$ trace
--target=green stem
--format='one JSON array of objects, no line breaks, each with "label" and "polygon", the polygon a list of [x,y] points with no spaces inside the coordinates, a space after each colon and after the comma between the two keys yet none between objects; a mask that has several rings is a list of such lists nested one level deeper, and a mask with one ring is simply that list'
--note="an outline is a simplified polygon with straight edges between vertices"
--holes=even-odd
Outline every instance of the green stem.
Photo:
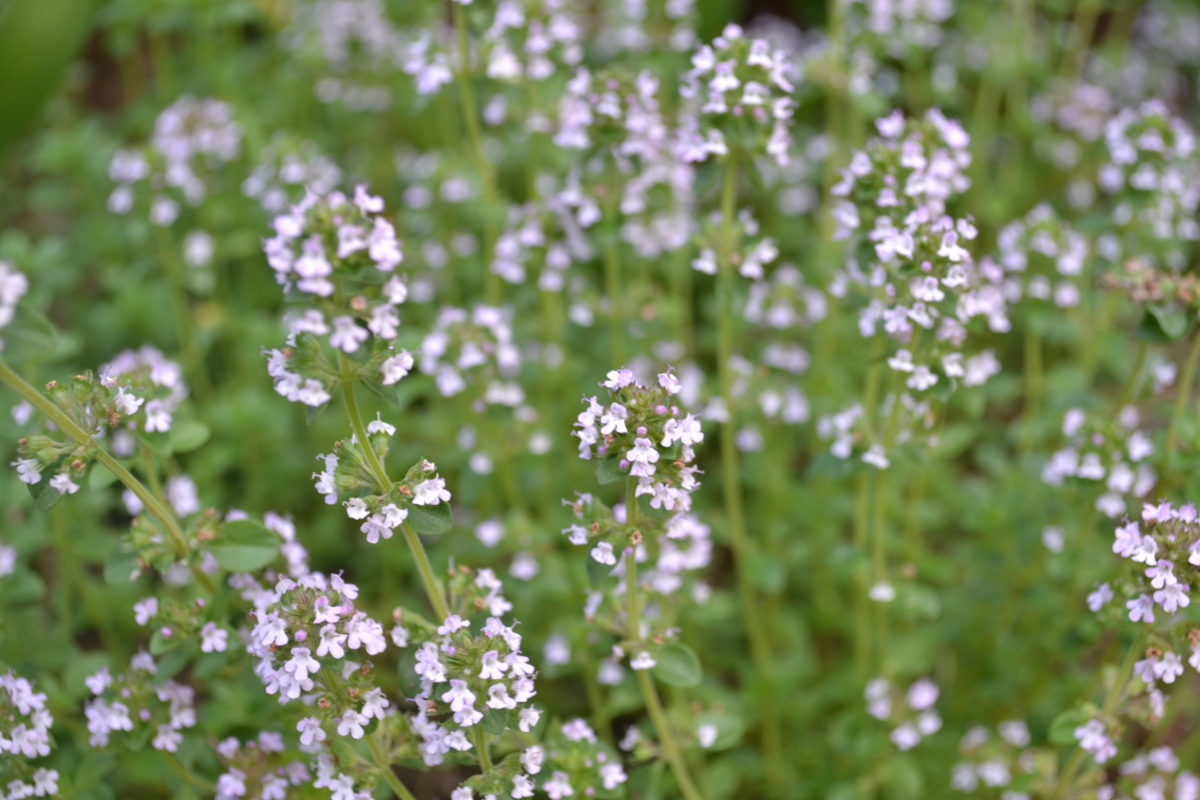
[{"label": "green stem", "polygon": [[0,360],[0,380],[20,395],[50,420],[64,433],[78,444],[92,449],[98,462],[106,468],[140,500],[147,512],[161,523],[179,557],[188,561],[188,566],[196,580],[208,593],[216,591],[209,577],[193,562],[187,559],[189,548],[184,534],[171,509],[101,446],[93,437],[60,408],[27,382],[4,362]]},{"label": "green stem", "polygon": [[494,767],[491,757],[486,732],[481,726],[477,725],[472,728],[471,738],[477,753],[481,770],[485,773]]},{"label": "green stem", "polygon": [[[1139,634],[1127,652],[1123,662],[1104,700],[1100,714],[1101,719],[1112,715],[1130,680],[1138,656],[1144,648],[1148,635],[1143,629]],[[1068,797],[1072,783],[1083,763],[1086,753],[1080,748],[1076,747],[1074,754],[1061,775],[1053,796],[1060,799]]]},{"label": "green stem", "polygon": [[[730,152],[725,167],[721,199],[720,259],[717,278],[718,336],[718,369],[721,392],[727,418],[721,425],[720,443],[723,487],[731,547],[735,562],[737,587],[755,671],[768,690],[773,682],[771,647],[758,607],[752,583],[749,542],[739,478],[739,460],[736,442],[736,418],[733,391],[733,333],[734,269],[732,260],[737,168],[736,154]],[[778,795],[783,761],[777,703],[765,699],[761,706],[764,759],[767,766],[767,779],[773,795]]]},{"label": "green stem", "polygon": [[1025,329],[1023,340],[1024,353],[1025,393],[1024,410],[1024,434],[1022,438],[1022,450],[1026,452],[1032,447],[1035,437],[1037,415],[1042,393],[1042,346],[1040,336],[1031,325]]},{"label": "green stem", "polygon": [[[453,18],[460,58],[458,81],[460,102],[473,157],[481,180],[485,213],[490,214],[497,208],[494,172],[483,151],[482,136],[471,80],[470,45],[464,12],[460,3],[451,2]],[[499,277],[489,266],[486,270],[486,294],[489,304],[495,305],[501,301],[502,287]],[[484,221],[483,257],[485,265],[492,255],[493,237],[491,222]]]},{"label": "green stem", "polygon": [[1145,363],[1148,351],[1148,341],[1142,338],[1139,342],[1132,368],[1120,390],[1114,411],[1118,415],[1126,405],[1135,399],[1140,377]]},{"label": "green stem", "polygon": [[[666,715],[649,670],[635,670],[648,713],[653,724],[664,754],[686,800],[703,800],[703,796],[695,784]],[[636,556],[636,546],[632,544],[625,554],[625,577],[629,630],[628,634],[631,642],[641,642],[641,631]],[[632,478],[627,481],[626,500],[627,523],[632,528],[636,527],[638,520],[637,504],[634,496],[635,482]]]},{"label": "green stem", "polygon": [[853,519],[853,544],[858,563],[854,573],[855,580],[854,603],[854,647],[856,671],[861,681],[865,680],[870,659],[870,649],[871,637],[869,627],[869,610],[867,602],[869,590],[869,566],[866,555],[868,540],[868,525],[870,502],[870,475],[864,471],[859,474],[856,480],[855,501]]},{"label": "green stem", "polygon": [[1077,6],[1067,44],[1057,74],[1064,77],[1068,86],[1077,83],[1083,72],[1087,52],[1095,33],[1101,9],[1100,0],[1081,0]]},{"label": "green stem", "polygon": [[392,768],[382,747],[377,738],[376,733],[372,732],[365,737],[378,771],[395,796],[401,800],[415,800],[414,796],[400,780]]},{"label": "green stem", "polygon": [[[380,491],[386,494],[391,491],[393,484],[370,442],[355,395],[354,380],[348,361],[344,355],[338,354],[343,376],[342,387],[346,410],[352,429]],[[425,593],[439,620],[444,621],[449,615],[447,603],[420,538],[408,522],[401,522],[401,529],[418,569]]]},{"label": "green stem", "polygon": [[584,665],[583,672],[586,692],[592,715],[592,724],[598,735],[602,740],[610,744],[612,743],[612,726],[602,688],[597,678],[596,670]]},{"label": "green stem", "polygon": [[1194,334],[1178,387],[1166,436],[1166,448],[1168,469],[1170,469],[1174,453],[1177,448],[1177,427],[1190,401],[1198,362],[1200,362],[1200,327]]},{"label": "green stem", "polygon": [[174,319],[175,333],[191,385],[195,388],[197,399],[203,406],[212,393],[212,387],[203,356],[198,346],[191,305],[176,242],[171,239],[167,228],[158,227],[156,231],[156,241],[159,257],[166,272],[171,315]]},{"label": "green stem", "polygon": [[426,551],[422,544],[418,535],[408,522],[403,522],[401,526],[405,539],[417,565],[425,593],[439,620],[444,621],[449,615],[449,610],[440,585],[436,578]]},{"label": "green stem", "polygon": [[181,762],[172,752],[166,751],[159,751],[166,762],[177,775],[185,781],[205,792],[211,792],[215,789],[213,784],[197,775]]},{"label": "green stem", "polygon": [[619,249],[619,243],[616,239],[617,234],[613,230],[611,239],[605,248],[605,288],[608,296],[611,339],[611,362],[614,367],[623,366],[625,356],[624,333],[625,322],[624,318],[626,305],[621,292],[621,269]]}]

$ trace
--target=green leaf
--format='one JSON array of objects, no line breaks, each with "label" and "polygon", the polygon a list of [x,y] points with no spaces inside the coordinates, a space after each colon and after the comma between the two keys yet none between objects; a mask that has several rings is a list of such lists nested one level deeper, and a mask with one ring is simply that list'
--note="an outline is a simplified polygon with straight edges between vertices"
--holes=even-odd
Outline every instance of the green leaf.
[{"label": "green leaf", "polygon": [[316,418],[328,405],[328,403],[326,403],[316,407],[310,406],[306,406],[305,413],[305,417],[306,423],[311,425]]},{"label": "green leaf", "polygon": [[606,580],[610,578],[613,572],[615,566],[601,564],[588,554],[586,561],[586,567],[589,583],[594,587],[599,585]]},{"label": "green leaf", "polygon": [[151,638],[149,645],[149,652],[153,655],[158,656],[178,648],[183,641],[177,636],[167,637],[163,636],[161,629],[155,631]]},{"label": "green leaf", "polygon": [[682,688],[696,687],[700,682],[702,674],[701,666],[698,657],[689,647],[679,642],[670,642],[662,647],[655,655],[656,664],[653,669],[655,676],[667,684]]},{"label": "green leaf", "polygon": [[699,715],[697,719],[697,727],[705,725],[713,725],[717,731],[716,739],[705,749],[712,751],[728,749],[737,745],[741,740],[745,730],[745,722],[741,717],[729,712],[706,712]]},{"label": "green leaf", "polygon": [[138,440],[150,450],[155,455],[163,459],[169,458],[172,454],[171,444],[169,438],[169,434],[163,433],[139,431],[137,435]]},{"label": "green leaf", "polygon": [[211,432],[207,425],[197,420],[184,420],[174,422],[168,434],[168,438],[171,450],[175,453],[184,453],[193,451],[202,446],[210,438]]},{"label": "green leaf", "polygon": [[38,574],[25,568],[3,578],[3,599],[5,603],[14,605],[39,601],[45,593],[45,583]]},{"label": "green leaf", "polygon": [[115,548],[105,563],[103,572],[105,582],[109,584],[121,584],[128,583],[135,579],[140,572],[140,568],[135,555],[123,542]]},{"label": "green leaf", "polygon": [[108,469],[98,465],[94,465],[88,472],[88,475],[86,480],[87,486],[90,490],[99,490],[110,486],[116,482],[116,476]]},{"label": "green leaf", "polygon": [[1061,712],[1051,723],[1048,734],[1048,738],[1052,744],[1063,746],[1075,745],[1077,740],[1074,734],[1074,730],[1088,722],[1089,718],[1081,709],[1075,708]]},{"label": "green leaf", "polygon": [[424,535],[441,535],[452,529],[453,521],[452,511],[449,503],[444,502],[432,506],[410,505],[407,521],[417,533]]},{"label": "green leaf", "polygon": [[891,759],[885,770],[884,784],[892,790],[892,796],[899,798],[914,798],[923,797],[924,781],[920,768],[915,759],[905,755],[897,755]]},{"label": "green leaf", "polygon": [[159,660],[155,674],[155,681],[161,683],[174,677],[186,666],[191,657],[190,648],[178,647],[169,651]]},{"label": "green leaf", "polygon": [[44,512],[54,507],[63,497],[62,493],[50,485],[49,478],[44,477],[36,484],[25,484],[37,509]]},{"label": "green leaf", "polygon": [[1165,303],[1153,303],[1148,306],[1139,324],[1139,333],[1145,338],[1155,342],[1164,343],[1180,339],[1186,334],[1189,324],[1189,316],[1185,310],[1173,304]]},{"label": "green leaf", "polygon": [[279,553],[280,539],[278,535],[264,527],[261,523],[247,519],[228,523],[221,528],[219,540],[210,548],[214,557],[222,567],[232,572],[253,572],[271,563]]},{"label": "green leaf", "polygon": [[490,710],[485,715],[482,724],[485,731],[498,736],[504,733],[510,727],[512,720],[510,711],[503,710]]},{"label": "green leaf", "polygon": [[609,484],[622,481],[627,477],[625,473],[620,470],[620,459],[616,456],[609,456],[598,461],[595,468],[595,475],[598,481],[602,484]]}]

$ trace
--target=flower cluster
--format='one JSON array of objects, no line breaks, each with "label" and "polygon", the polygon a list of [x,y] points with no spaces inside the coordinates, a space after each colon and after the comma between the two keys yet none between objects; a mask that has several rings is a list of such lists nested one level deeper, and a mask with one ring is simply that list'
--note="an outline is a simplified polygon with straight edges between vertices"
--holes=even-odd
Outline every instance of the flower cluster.
[{"label": "flower cluster", "polygon": [[[521,731],[529,733],[537,723],[542,713],[529,702],[536,694],[536,669],[521,651],[521,636],[495,616],[490,616],[477,634],[473,632],[470,620],[452,613],[436,629],[436,638],[423,642],[417,650],[414,671],[420,680],[420,691],[414,699],[419,710],[411,719],[412,730],[423,740],[419,750],[426,765],[438,765],[450,751],[467,751],[473,748],[470,736],[475,726],[485,724],[485,718],[494,717],[505,727],[512,718]],[[499,598],[499,582],[490,570],[480,570],[474,583]]]},{"label": "flower cluster", "polygon": [[[327,504],[337,503],[340,497],[349,496],[343,503],[348,517],[361,523],[360,529],[370,544],[392,537],[394,530],[409,521],[410,514],[437,513],[452,497],[434,463],[422,460],[409,469],[402,480],[391,484],[383,494],[357,441],[353,438],[348,442],[336,441],[333,453],[320,455],[319,459],[324,461],[325,470],[313,474],[316,490],[323,495]],[[390,437],[396,432],[393,426],[377,420],[368,425],[369,447],[373,448],[381,461],[386,454]]]},{"label": "flower cluster", "polygon": [[[1162,101],[1150,100],[1135,109],[1124,109],[1110,119],[1104,128],[1109,160],[1102,168],[1099,177],[1100,186],[1107,192],[1118,196],[1119,201],[1113,213],[1117,222],[1141,235],[1149,232],[1157,240],[1194,241],[1200,238],[1200,226],[1195,217],[1200,204],[1200,165],[1195,134],[1183,121],[1171,115]],[[1168,264],[1177,270],[1183,267],[1177,250]]]},{"label": "flower cluster", "polygon": [[323,103],[340,104],[357,111],[381,111],[391,104],[390,72],[397,64],[402,37],[388,16],[386,3],[381,0],[315,0],[290,6],[292,13],[282,39],[289,48],[318,63],[322,74],[314,83],[315,96]]},{"label": "flower cluster", "polygon": [[680,90],[681,96],[699,106],[681,120],[676,147],[676,155],[685,162],[702,162],[713,156],[724,157],[732,150],[755,154],[763,151],[781,165],[788,163],[792,141],[789,129],[795,107],[794,88],[788,77],[792,67],[785,52],[772,49],[766,39],[749,39],[738,25],[729,24],[711,44],[702,45],[692,56],[692,69],[684,74]]},{"label": "flower cluster", "polygon": [[[868,420],[860,403],[856,403],[838,412],[821,416],[817,419],[816,430],[818,437],[830,442],[830,453],[839,460],[847,460],[856,455],[863,462],[880,469],[890,468],[893,447],[912,442],[930,446],[936,443],[935,429],[935,415],[930,401],[901,392],[888,394],[879,405],[875,422]],[[999,367],[994,358],[980,365],[967,363],[967,368],[988,374]],[[985,353],[980,358],[991,354]]]},{"label": "flower cluster", "polygon": [[607,4],[597,9],[601,19],[600,33],[594,36],[593,45],[607,55],[615,55],[621,52],[634,53],[652,53],[668,50],[684,53],[695,46],[695,0],[635,0],[631,2]]},{"label": "flower cluster", "polygon": [[286,758],[284,738],[278,732],[263,730],[252,740],[243,742],[235,737],[227,737],[215,745],[215,750],[222,763],[223,771],[217,780],[215,788],[216,800],[238,800],[245,797],[274,798],[287,798],[289,788],[307,785],[313,779],[304,760]]},{"label": "flower cluster", "polygon": [[121,149],[114,154],[109,164],[108,175],[117,185],[108,198],[108,207],[113,213],[125,215],[132,209],[135,199],[135,187],[144,181],[152,194],[149,211],[151,222],[164,227],[171,224],[180,216],[181,202],[190,207],[196,207],[208,193],[211,175],[238,156],[241,147],[242,133],[229,104],[219,100],[184,96],[159,113],[150,143],[141,150]]},{"label": "flower cluster", "polygon": [[1024,795],[1016,794],[1028,790],[1038,768],[1035,750],[1029,749],[1031,737],[1027,724],[1020,720],[1008,720],[997,725],[998,737],[993,738],[992,732],[981,726],[974,727],[964,735],[959,744],[959,752],[962,760],[953,767],[951,778],[952,789],[978,797],[998,796],[1006,800]]},{"label": "flower cluster", "polygon": [[259,163],[242,183],[242,190],[245,195],[258,201],[263,209],[274,214],[282,212],[290,205],[302,199],[306,191],[318,196],[324,196],[334,191],[342,179],[341,170],[333,161],[319,151],[315,143],[307,140],[299,141],[276,136],[259,156]]},{"label": "flower cluster", "polygon": [[[760,225],[749,210],[743,209],[738,214],[734,232],[735,244],[728,260],[741,276],[753,281],[762,281],[766,275],[765,268],[774,262],[780,254],[775,239],[761,234]],[[701,248],[699,254],[692,262],[693,269],[714,276],[718,270],[718,259],[717,254],[722,236],[720,217],[713,217],[703,234],[703,239],[707,244]]]},{"label": "flower cluster", "polygon": [[[599,218],[599,211],[594,202],[579,193],[576,186],[572,198],[588,203],[586,209],[572,209],[565,202],[567,191],[558,193],[543,204],[529,204],[511,207],[505,229],[497,239],[489,269],[508,283],[522,285],[530,274],[536,275],[538,288],[544,291],[559,291],[563,288],[567,271],[572,265],[588,260],[592,254],[581,231]],[[495,312],[487,307],[476,306],[475,314]]]},{"label": "flower cluster", "polygon": [[1080,748],[1085,752],[1090,753],[1097,764],[1104,764],[1117,755],[1116,743],[1107,726],[1100,718],[1093,718],[1073,730],[1073,734]]},{"label": "flower cluster", "polygon": [[[782,330],[810,327],[825,318],[828,310],[828,301],[824,291],[806,284],[803,273],[792,264],[785,264],[772,271],[768,279],[751,283],[743,315],[748,322],[757,327],[772,330]],[[779,368],[785,368],[782,364],[772,363]]]},{"label": "flower cluster", "polygon": [[153,629],[158,639],[164,643],[199,639],[201,652],[208,653],[224,652],[228,646],[229,631],[212,621],[203,621],[206,603],[202,598],[186,605],[166,601],[160,602],[156,596],[152,595],[136,602],[133,607],[136,625]]},{"label": "flower cluster", "polygon": [[50,729],[54,721],[46,705],[46,695],[35,690],[31,681],[9,671],[0,675],[0,770],[0,796],[6,800],[33,797],[49,797],[58,795],[59,773],[55,770],[32,766],[29,762],[34,759],[49,755],[51,751]]},{"label": "flower cluster", "polygon": [[[898,111],[876,122],[881,135],[853,157],[834,193],[852,198],[836,207],[840,235],[845,237],[862,227],[873,246],[864,250],[868,265],[864,270],[854,260],[831,282],[829,293],[840,298],[856,286],[867,299],[859,314],[860,334],[869,337],[881,334],[903,345],[888,358],[888,367],[903,375],[907,389],[924,393],[945,379],[944,386],[960,379],[967,386],[979,385],[1000,370],[998,362],[990,349],[968,356],[969,324],[982,318],[986,332],[1007,332],[1010,326],[1001,270],[976,262],[965,244],[976,238],[978,232],[970,219],[954,219],[944,213],[946,201],[967,188],[964,171],[969,162],[968,139],[959,125],[932,109],[921,123],[906,123]],[[860,209],[870,216],[862,220]]]},{"label": "flower cluster", "polygon": [[[188,392],[180,366],[149,345],[139,349],[123,351],[110,362],[101,366],[98,377],[89,372],[72,377],[68,384],[50,383],[45,387],[52,401],[82,429],[101,439],[108,433],[108,447],[119,457],[136,453],[139,436],[165,434],[171,431],[175,415]],[[44,471],[54,472],[48,486],[60,494],[74,494],[80,487],[78,482],[97,453],[92,444],[82,445],[58,432],[54,436],[39,434],[22,438],[18,443],[17,460],[12,463],[22,481],[32,486],[41,483]]]},{"label": "flower cluster", "polygon": [[453,397],[471,388],[477,409],[486,405],[519,406],[524,399],[524,391],[513,379],[520,364],[520,351],[514,340],[511,324],[511,312],[507,309],[477,304],[471,311],[453,307],[441,308],[433,328],[421,343],[419,367],[422,372],[433,377],[440,393],[445,397]]},{"label": "flower cluster", "polygon": [[112,733],[120,731],[131,733],[130,745],[136,747],[139,736],[153,737],[150,744],[157,750],[175,752],[183,740],[182,731],[194,727],[197,721],[194,705],[194,691],[191,687],[171,680],[159,681],[155,679],[157,665],[149,653],[141,651],[132,658],[129,671],[114,678],[106,666],[86,679],[86,686],[93,696],[84,707],[92,747],[108,746]]},{"label": "flower cluster", "polygon": [[384,626],[353,606],[359,589],[341,578],[340,574],[309,573],[298,580],[280,577],[271,593],[258,598],[253,616],[255,624],[247,640],[247,651],[258,660],[255,670],[268,694],[277,695],[281,705],[304,697],[317,714],[303,718],[298,725],[303,746],[325,740],[328,729],[336,729],[338,735],[359,739],[372,719],[383,719],[392,705],[372,680],[370,664],[351,661],[350,654],[360,652],[365,656],[378,655],[387,647]]},{"label": "flower cluster", "polygon": [[682,411],[674,399],[683,386],[671,370],[658,374],[656,386],[641,386],[630,369],[623,368],[610,371],[601,385],[609,390],[611,401],[602,405],[596,397],[584,398],[588,408],[578,415],[573,435],[580,439],[579,452],[582,459],[599,458],[622,474],[637,479],[636,496],[649,495],[651,506],[669,511],[690,509],[692,492],[699,486],[693,447],[705,440],[700,420],[693,414]]},{"label": "flower cluster", "polygon": [[328,358],[321,344],[326,342],[339,356],[367,354],[358,370],[387,386],[403,378],[411,367],[411,356],[392,347],[401,325],[397,307],[408,298],[408,285],[395,269],[404,260],[394,226],[382,215],[383,201],[359,185],[352,199],[337,191],[321,196],[311,193],[273,220],[275,235],[264,241],[264,251],[279,284],[305,306],[285,316],[289,334],[287,348],[268,351],[268,369],[278,393],[290,401],[318,407],[328,401],[332,385],[342,378],[342,370]]},{"label": "flower cluster", "polygon": [[865,44],[874,50],[902,60],[910,48],[916,50],[932,50],[944,40],[946,23],[954,13],[955,0],[907,0],[901,3],[890,0],[838,0],[846,9],[849,42]]},{"label": "flower cluster", "polygon": [[939,689],[933,681],[927,678],[920,679],[903,692],[884,678],[876,678],[868,683],[864,692],[868,714],[879,720],[891,723],[890,739],[897,748],[904,751],[914,748],[922,739],[935,733],[943,727],[941,717],[934,708],[939,695]]},{"label": "flower cluster", "polygon": [[[25,275],[19,271],[8,261],[0,260],[0,329],[4,328],[11,322],[15,314],[17,303],[26,292],[28,288],[28,281]],[[0,339],[0,353],[3,353],[3,339]]]},{"label": "flower cluster", "polygon": [[1023,219],[1014,221],[1003,228],[998,235],[998,260],[1008,274],[1005,283],[1008,302],[1015,307],[1022,298],[1051,302],[1056,308],[1070,308],[1079,305],[1089,247],[1087,238],[1067,225],[1048,204],[1042,203],[1029,212]]},{"label": "flower cluster", "polygon": [[[834,196],[846,198],[835,204],[832,212],[838,225],[836,237],[843,240],[859,229],[880,232],[870,238],[878,242],[886,231],[898,229],[901,237],[915,211],[926,219],[938,218],[945,213],[947,201],[965,192],[970,184],[966,171],[971,161],[969,136],[959,123],[946,117],[937,109],[930,109],[921,120],[908,120],[897,110],[875,122],[879,136],[870,140],[864,149],[855,153],[840,180],[831,190]],[[906,242],[898,242],[900,252],[909,249]]]},{"label": "flower cluster", "polygon": [[[1169,502],[1156,504],[1146,503],[1141,514],[1141,523],[1132,519],[1116,529],[1112,551],[1136,565],[1131,576],[1117,583],[1115,590],[1128,599],[1124,603],[1131,621],[1149,625],[1156,621],[1156,612],[1171,616],[1190,605],[1189,580],[1200,566],[1200,522],[1195,506],[1189,504],[1175,509]],[[1168,652],[1163,658],[1163,664],[1156,677],[1172,683],[1175,676],[1167,678],[1164,669],[1176,674],[1182,674],[1181,659]],[[1104,584],[1088,599],[1093,611],[1097,611],[1115,597],[1114,588]],[[1200,670],[1200,653],[1194,656],[1195,666]]]},{"label": "flower cluster", "polygon": [[1111,519],[1125,514],[1127,501],[1145,497],[1155,484],[1155,474],[1148,461],[1154,449],[1148,435],[1139,429],[1140,418],[1136,408],[1129,406],[1120,411],[1115,418],[1086,412],[1078,408],[1068,410],[1064,416],[1062,431],[1068,443],[1052,455],[1043,467],[1042,478],[1049,485],[1058,486],[1071,479],[1096,487],[1101,491],[1095,501],[1095,507]]},{"label": "flower cluster", "polygon": [[575,67],[583,58],[583,28],[568,0],[501,0],[495,4],[494,13],[480,38],[480,58],[486,65],[486,75],[495,80],[519,85],[547,80],[563,69]]},{"label": "flower cluster", "polygon": [[473,800],[477,798],[500,797],[524,798],[533,796],[538,787],[552,800],[559,800],[578,795],[586,797],[601,796],[615,791],[629,779],[619,757],[610,746],[600,741],[593,730],[584,720],[576,718],[568,721],[549,734],[543,744],[530,746],[506,760],[492,772],[472,779],[452,793],[451,800]]},{"label": "flower cluster", "polygon": [[1200,797],[1200,777],[1186,769],[1181,770],[1181,760],[1170,747],[1163,746],[1138,754],[1118,766],[1115,785],[1101,787],[1097,795],[1098,800],[1153,800],[1157,798],[1179,800]]}]

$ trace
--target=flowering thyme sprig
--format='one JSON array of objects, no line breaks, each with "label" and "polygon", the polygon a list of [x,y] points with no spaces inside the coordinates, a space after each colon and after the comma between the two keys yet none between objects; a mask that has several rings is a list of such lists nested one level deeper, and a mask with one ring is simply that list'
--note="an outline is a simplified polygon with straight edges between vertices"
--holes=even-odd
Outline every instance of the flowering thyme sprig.
[{"label": "flowering thyme sprig", "polygon": [[47,694],[37,691],[30,681],[8,670],[0,676],[0,784],[4,787],[5,797],[17,798],[58,796],[58,770],[34,766],[34,760],[50,755],[51,750],[50,728],[53,724],[53,718],[47,706]]},{"label": "flowering thyme sprig", "polygon": [[92,747],[107,747],[114,732],[126,732],[132,735],[126,740],[131,747],[141,747],[135,736],[153,737],[151,743],[156,750],[175,752],[183,741],[183,731],[196,726],[193,687],[170,680],[157,681],[155,677],[157,666],[153,657],[143,650],[133,657],[128,671],[114,677],[106,667],[86,679],[87,686],[93,697],[84,707]]},{"label": "flowering thyme sprig", "polygon": [[[279,284],[303,305],[285,317],[289,333],[287,347],[268,351],[268,368],[277,392],[291,401],[319,407],[330,399],[332,386],[353,376],[388,386],[404,377],[413,364],[407,352],[393,345],[399,334],[400,317],[396,308],[408,298],[408,285],[395,271],[404,259],[394,226],[382,215],[383,201],[359,185],[352,199],[337,191],[321,196],[310,193],[272,221],[275,235],[264,241],[264,251]],[[352,367],[344,356],[353,356],[356,363]],[[331,359],[326,347],[335,353]]]},{"label": "flowering thyme sprig", "polygon": [[795,106],[792,96],[794,88],[789,79],[790,63],[785,52],[772,49],[766,39],[749,39],[739,25],[729,24],[711,44],[702,45],[692,56],[693,68],[684,75],[680,91],[682,97],[699,106],[681,120],[676,147],[676,155],[685,162],[702,162],[713,156],[723,158],[733,150],[753,154],[764,152],[781,165],[788,163],[792,141],[789,130]]}]

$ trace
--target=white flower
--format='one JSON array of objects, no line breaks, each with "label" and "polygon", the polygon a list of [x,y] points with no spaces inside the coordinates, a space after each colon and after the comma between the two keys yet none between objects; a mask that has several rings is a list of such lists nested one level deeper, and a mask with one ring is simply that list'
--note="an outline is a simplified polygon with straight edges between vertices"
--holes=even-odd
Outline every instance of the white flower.
[{"label": "white flower", "polygon": [[595,561],[603,565],[610,566],[614,566],[617,560],[613,551],[612,545],[607,542],[599,542],[591,549],[590,554]]},{"label": "white flower", "polygon": [[402,350],[397,354],[389,357],[381,363],[382,385],[393,385],[408,375],[414,367],[414,357],[406,350]]},{"label": "white flower", "polygon": [[311,746],[326,740],[326,734],[321,725],[320,721],[314,717],[306,717],[297,722],[297,729],[300,734],[300,741],[303,746]]},{"label": "white flower", "polygon": [[436,476],[418,484],[414,489],[414,496],[412,501],[414,505],[436,505],[451,500],[451,493],[445,489],[445,480]]},{"label": "white flower", "polygon": [[228,631],[220,627],[212,621],[205,623],[201,630],[201,651],[206,653],[215,652],[224,652],[227,647]]},{"label": "white flower", "polygon": [[648,651],[640,651],[630,662],[630,667],[635,670],[645,670],[653,668],[657,662]]}]

